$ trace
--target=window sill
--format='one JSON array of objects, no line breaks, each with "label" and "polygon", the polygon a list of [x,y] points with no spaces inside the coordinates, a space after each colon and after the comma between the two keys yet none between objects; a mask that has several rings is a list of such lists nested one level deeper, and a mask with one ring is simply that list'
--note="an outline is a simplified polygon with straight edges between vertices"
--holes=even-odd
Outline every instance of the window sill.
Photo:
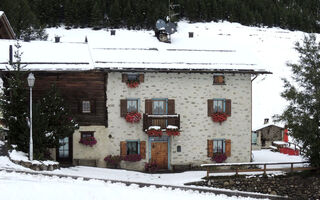
[{"label": "window sill", "polygon": [[227,85],[224,83],[213,83],[213,85]]}]

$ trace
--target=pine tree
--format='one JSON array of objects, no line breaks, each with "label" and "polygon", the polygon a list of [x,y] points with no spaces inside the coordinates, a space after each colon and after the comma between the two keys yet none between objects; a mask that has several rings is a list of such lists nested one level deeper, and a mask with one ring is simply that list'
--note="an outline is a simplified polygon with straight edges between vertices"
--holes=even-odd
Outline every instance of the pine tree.
[{"label": "pine tree", "polygon": [[27,124],[28,112],[28,99],[27,101],[28,93],[26,87],[27,76],[25,71],[22,70],[26,67],[21,65],[21,57],[22,53],[20,51],[21,45],[18,43],[15,44],[16,50],[14,55],[16,63],[12,64],[13,65],[7,67],[8,73],[4,77],[4,82],[3,93],[0,99],[0,108],[3,115],[4,121],[9,130],[8,131],[8,142],[9,146],[13,145],[13,144],[17,145],[17,149],[24,152],[28,152],[29,138],[29,129]]},{"label": "pine tree", "polygon": [[97,29],[101,28],[103,20],[103,13],[101,8],[102,6],[101,7],[101,2],[97,0],[94,3],[94,4],[91,11],[90,25],[94,28],[92,29]]},{"label": "pine tree", "polygon": [[287,125],[289,132],[303,148],[303,155],[308,159],[312,166],[320,167],[320,80],[320,43],[316,43],[316,36],[311,34],[311,35],[304,37],[304,44],[297,43],[295,48],[300,54],[298,64],[288,64],[291,69],[293,74],[292,78],[294,82],[293,84],[286,79],[284,79],[284,85],[285,89],[281,94],[289,103],[289,105],[281,115],[275,116],[279,121],[283,121]]},{"label": "pine tree", "polygon": [[59,145],[59,140],[72,135],[77,127],[77,125],[70,112],[64,100],[55,85],[52,85],[50,89],[46,95],[36,102],[33,111],[34,115],[33,119],[34,127],[34,132],[36,136],[34,139],[34,157],[38,159],[46,158],[47,153],[49,148],[58,148],[60,144]]}]

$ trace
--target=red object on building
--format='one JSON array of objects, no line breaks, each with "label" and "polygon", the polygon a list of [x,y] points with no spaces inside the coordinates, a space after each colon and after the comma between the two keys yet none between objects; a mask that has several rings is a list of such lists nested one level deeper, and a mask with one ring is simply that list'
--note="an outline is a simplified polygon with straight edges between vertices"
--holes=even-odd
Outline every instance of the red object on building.
[{"label": "red object on building", "polygon": [[288,129],[285,129],[284,132],[283,140],[284,142],[288,142]]}]

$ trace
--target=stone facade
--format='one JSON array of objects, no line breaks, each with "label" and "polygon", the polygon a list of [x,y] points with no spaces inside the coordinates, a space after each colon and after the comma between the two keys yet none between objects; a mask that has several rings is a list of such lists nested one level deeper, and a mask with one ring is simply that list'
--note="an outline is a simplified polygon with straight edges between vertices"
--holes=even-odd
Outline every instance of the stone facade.
[{"label": "stone facade", "polygon": [[[134,165],[133,169],[142,170],[145,163],[151,158],[150,146],[151,141],[143,130],[142,121],[133,124],[129,123],[122,117],[120,117],[120,99],[139,98],[139,113],[145,113],[145,100],[155,98],[166,98],[175,100],[175,113],[180,114],[181,124],[181,132],[180,136],[170,137],[168,142],[169,146],[168,152],[169,169],[171,165],[188,165],[197,166],[204,163],[209,163],[213,162],[207,156],[207,140],[218,139],[231,139],[231,157],[227,158],[227,162],[249,162],[251,155],[251,104],[251,74],[225,74],[225,85],[213,85],[213,74],[205,73],[144,73],[144,82],[140,84],[137,88],[129,88],[126,84],[122,82],[122,74],[118,72],[110,72],[107,78],[107,91],[108,123],[108,133],[101,135],[101,139],[108,141],[100,143],[106,145],[102,147],[92,147],[97,148],[105,153],[99,151],[99,155],[104,156],[107,154],[120,155],[120,141],[137,140],[146,141],[146,158],[137,163],[122,163],[122,167],[129,168]],[[232,114],[226,121],[220,124],[213,122],[211,118],[207,116],[207,99],[222,98],[231,99]],[[75,150],[74,157],[80,156],[88,147],[79,148],[75,146]],[[177,146],[181,146],[181,152],[177,152]],[[74,145],[77,141],[77,136],[74,136]],[[92,157],[99,157],[99,156],[92,152]],[[110,134],[110,138],[106,137]]]}]

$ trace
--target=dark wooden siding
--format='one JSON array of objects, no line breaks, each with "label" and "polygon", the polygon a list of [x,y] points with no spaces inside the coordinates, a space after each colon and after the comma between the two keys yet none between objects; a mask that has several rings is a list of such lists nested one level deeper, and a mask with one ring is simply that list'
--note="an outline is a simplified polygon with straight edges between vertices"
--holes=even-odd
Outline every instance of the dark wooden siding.
[{"label": "dark wooden siding", "polygon": [[[56,84],[57,87],[61,93],[65,100],[67,104],[71,110],[79,125],[103,125],[107,126],[106,107],[105,82],[105,74],[100,72],[69,72],[61,73],[39,72],[34,73],[36,78],[35,85],[33,89],[33,93],[34,98],[38,98],[44,95],[48,90],[52,84]],[[89,100],[92,105],[91,113],[81,113],[81,100]]]}]

